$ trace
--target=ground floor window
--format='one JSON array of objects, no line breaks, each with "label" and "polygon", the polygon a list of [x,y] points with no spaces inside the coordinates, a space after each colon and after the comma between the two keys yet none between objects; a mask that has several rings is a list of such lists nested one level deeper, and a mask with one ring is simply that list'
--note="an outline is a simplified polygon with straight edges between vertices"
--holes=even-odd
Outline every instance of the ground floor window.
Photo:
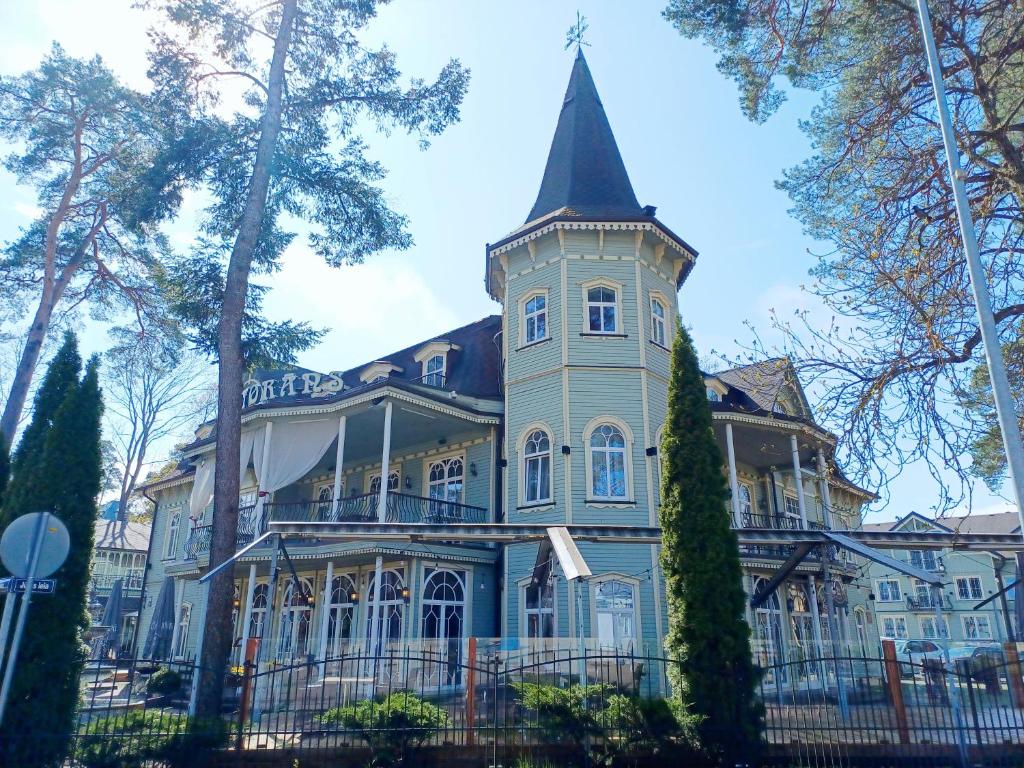
[{"label": "ground floor window", "polygon": [[888,639],[909,639],[909,634],[907,624],[906,617],[897,615],[894,616],[884,615],[879,617],[879,633],[881,638]]},{"label": "ground floor window", "polygon": [[542,584],[526,586],[524,596],[525,602],[526,636],[530,638],[553,638],[555,634],[554,593],[554,579],[548,578]]},{"label": "ground floor window", "polygon": [[993,639],[992,627],[988,616],[979,614],[969,614],[961,617],[964,633],[964,637],[969,640],[989,640]]},{"label": "ground floor window", "polygon": [[353,637],[353,629],[358,596],[354,575],[342,574],[333,577],[329,592],[327,647],[326,653],[328,657],[335,657],[340,656]]},{"label": "ground floor window", "polygon": [[278,657],[284,659],[300,659],[308,653],[311,630],[313,607],[313,593],[311,583],[305,579],[300,579],[297,584],[293,579],[288,582],[284,592],[278,643]]},{"label": "ground floor window", "polygon": [[632,584],[617,580],[609,580],[601,583],[596,587],[595,604],[598,639],[602,646],[620,648],[630,645],[636,640],[635,605],[635,590]]},{"label": "ground floor window", "polygon": [[430,640],[461,640],[465,613],[465,584],[466,572],[427,568],[422,595],[422,638]]},{"label": "ground floor window", "polygon": [[190,624],[192,606],[188,603],[184,603],[180,606],[177,626],[177,635],[173,656],[179,659],[184,658],[186,654]]},{"label": "ground floor window", "polygon": [[[375,608],[373,602],[376,574],[371,572],[368,582],[366,599],[370,609],[367,613],[366,637],[370,644],[371,653],[375,646],[379,651],[392,643],[401,642],[404,617],[405,600],[403,593],[405,589],[404,574],[403,570],[387,570],[382,573],[379,600]],[[378,619],[376,644],[373,637],[373,618],[375,611]]]},{"label": "ground floor window", "polygon": [[252,606],[249,618],[249,628],[248,637],[262,639],[269,598],[269,586],[265,583],[256,585],[253,591],[253,595]]}]

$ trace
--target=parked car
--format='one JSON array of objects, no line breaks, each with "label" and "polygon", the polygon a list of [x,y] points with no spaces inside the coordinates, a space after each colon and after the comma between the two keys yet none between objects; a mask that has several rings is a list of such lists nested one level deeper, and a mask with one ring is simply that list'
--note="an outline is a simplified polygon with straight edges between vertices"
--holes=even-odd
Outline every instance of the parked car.
[{"label": "parked car", "polygon": [[920,668],[926,660],[935,659],[940,660],[944,658],[944,648],[932,640],[904,640],[895,642],[896,656],[900,664],[901,675],[911,677],[917,672],[920,672]]},{"label": "parked car", "polygon": [[977,679],[981,674],[995,670],[1006,662],[1002,648],[997,645],[964,645],[951,648],[949,652],[949,661],[953,670],[962,675],[970,675]]}]

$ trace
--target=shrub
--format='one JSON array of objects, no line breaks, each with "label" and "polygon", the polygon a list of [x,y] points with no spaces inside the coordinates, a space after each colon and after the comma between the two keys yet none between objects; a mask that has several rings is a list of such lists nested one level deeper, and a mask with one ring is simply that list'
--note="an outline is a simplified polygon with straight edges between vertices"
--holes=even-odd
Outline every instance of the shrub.
[{"label": "shrub", "polygon": [[83,735],[79,737],[75,751],[75,759],[85,768],[132,768],[143,765],[147,761],[162,758],[170,742],[187,728],[187,717],[157,712],[130,711],[93,720],[87,726]]},{"label": "shrub", "polygon": [[151,695],[167,695],[176,693],[181,690],[183,682],[182,676],[178,672],[167,667],[160,667],[149,679],[147,685],[147,692]]},{"label": "shrub", "polygon": [[449,722],[448,715],[443,709],[408,692],[403,691],[390,694],[381,700],[365,700],[349,706],[330,709],[320,716],[321,723],[327,725],[338,725],[356,732],[369,746],[374,753],[373,766],[399,766],[435,732],[446,727]]}]

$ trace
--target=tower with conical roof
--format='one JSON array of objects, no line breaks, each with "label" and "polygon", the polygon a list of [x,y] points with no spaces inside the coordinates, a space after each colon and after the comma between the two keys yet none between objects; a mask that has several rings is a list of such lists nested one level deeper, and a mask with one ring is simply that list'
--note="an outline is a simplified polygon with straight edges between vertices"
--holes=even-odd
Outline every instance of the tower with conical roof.
[{"label": "tower with conical roof", "polygon": [[[504,454],[507,464],[502,491],[506,521],[514,523],[657,525],[658,443],[666,414],[669,361],[677,311],[676,294],[698,254],[655,217],[655,208],[639,204],[582,49],[576,55],[537,197],[524,225],[488,247],[485,280],[489,294],[503,305],[503,347],[506,408]],[[666,625],[663,589],[654,546],[638,544],[583,544],[579,547],[595,575],[584,584],[566,582],[535,543],[508,546],[504,562],[504,637],[576,637],[582,621],[583,633],[605,645],[658,648]]]}]

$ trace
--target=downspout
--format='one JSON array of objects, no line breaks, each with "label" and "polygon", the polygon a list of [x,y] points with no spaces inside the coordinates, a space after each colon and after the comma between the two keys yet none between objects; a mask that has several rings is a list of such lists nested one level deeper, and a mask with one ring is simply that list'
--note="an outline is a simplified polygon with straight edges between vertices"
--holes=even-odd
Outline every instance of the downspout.
[{"label": "downspout", "polygon": [[995,576],[1000,594],[1000,603],[1003,613],[1004,624],[1009,642],[1016,642],[1016,637],[1014,631],[1013,624],[1010,612],[1002,573],[1008,559],[999,553],[993,552],[991,553],[996,559],[994,565]]},{"label": "downspout", "polygon": [[[504,475],[502,471],[502,464],[504,453],[504,441],[505,421],[503,412],[502,418],[494,434],[494,466],[491,470],[495,473],[494,494],[493,502],[495,514],[494,518],[496,522],[505,522],[505,511],[503,507]],[[495,564],[495,581],[497,593],[494,603],[494,625],[497,634],[501,635],[503,601],[501,596],[508,585],[504,585],[505,545],[501,543],[496,543],[497,553]],[[498,389],[502,394],[502,399],[504,404],[504,383],[503,378],[504,362],[500,340],[503,331],[499,331],[491,338],[498,351],[499,364],[498,371]]]},{"label": "downspout", "polygon": [[140,592],[139,618],[133,643],[132,654],[133,659],[137,656],[138,642],[142,634],[142,626],[141,621],[145,604],[147,582],[152,560],[151,556],[158,509],[159,505],[157,501],[146,492],[146,488],[142,487],[139,492],[154,505],[153,520],[148,541],[147,548],[146,560],[144,568],[142,586]]}]

